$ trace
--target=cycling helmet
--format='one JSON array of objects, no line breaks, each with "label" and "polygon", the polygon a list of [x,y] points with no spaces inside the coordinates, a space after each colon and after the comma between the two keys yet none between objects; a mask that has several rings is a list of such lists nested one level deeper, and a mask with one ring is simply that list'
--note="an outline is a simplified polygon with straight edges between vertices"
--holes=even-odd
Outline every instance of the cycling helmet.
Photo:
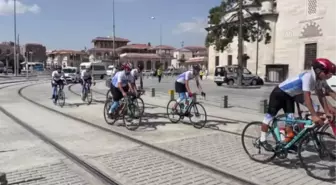
[{"label": "cycling helmet", "polygon": [[194,71],[199,72],[201,70],[201,66],[197,64],[195,65],[192,66],[192,67]]},{"label": "cycling helmet", "polygon": [[61,66],[57,66],[56,69],[57,70],[59,71],[63,69],[62,68]]},{"label": "cycling helmet", "polygon": [[320,73],[322,72],[327,73],[333,73],[334,69],[335,68],[333,63],[329,60],[325,58],[319,58],[315,59],[312,63],[312,68],[314,69],[315,73],[319,74]]},{"label": "cycling helmet", "polygon": [[138,67],[141,72],[144,68],[144,67],[143,63],[138,63],[137,67]]},{"label": "cycling helmet", "polygon": [[123,65],[122,64],[122,69],[125,70],[126,70],[130,71],[132,68],[131,64],[127,63]]}]

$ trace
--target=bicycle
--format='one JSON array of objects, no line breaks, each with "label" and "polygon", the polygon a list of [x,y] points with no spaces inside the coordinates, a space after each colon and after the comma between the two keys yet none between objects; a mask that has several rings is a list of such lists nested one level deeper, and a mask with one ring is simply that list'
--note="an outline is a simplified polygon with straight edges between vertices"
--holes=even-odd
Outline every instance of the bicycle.
[{"label": "bicycle", "polygon": [[[107,124],[113,125],[118,119],[122,117],[124,123],[126,128],[129,130],[133,131],[137,129],[140,125],[142,117],[141,111],[138,106],[138,105],[135,104],[133,99],[134,97],[129,93],[126,97],[121,100],[120,99],[120,104],[114,114],[109,114],[109,111],[113,103],[113,99],[109,99],[105,102],[104,109],[104,118]],[[131,122],[135,120],[138,120],[138,123],[133,124],[133,123],[130,124],[127,122]]]},{"label": "bicycle", "polygon": [[89,106],[92,102],[92,93],[90,88],[91,82],[91,81],[89,82],[82,82],[84,83],[83,85],[84,91],[82,96],[82,100],[87,102],[87,103]]},{"label": "bicycle", "polygon": [[57,83],[56,92],[56,96],[54,98],[54,104],[58,104],[61,108],[62,107],[65,105],[65,94],[63,90],[64,89],[64,85],[58,85]]},{"label": "bicycle", "polygon": [[[327,160],[332,160],[333,165],[335,162],[335,157],[331,153],[326,147],[326,143],[324,143],[319,139],[323,136],[325,137],[329,136],[335,142],[335,138],[331,134],[319,131],[321,126],[313,123],[312,121],[308,119],[308,115],[306,115],[306,119],[294,119],[292,120],[284,118],[275,118],[270,126],[268,131],[267,136],[271,136],[275,141],[268,144],[273,144],[273,150],[268,152],[272,154],[265,159],[258,159],[251,154],[248,150],[245,141],[252,138],[252,148],[258,149],[257,150],[260,155],[262,147],[260,144],[260,136],[256,137],[250,136],[247,131],[249,127],[253,126],[257,126],[258,130],[256,131],[260,133],[262,122],[252,122],[245,126],[244,130],[243,130],[241,139],[244,150],[250,158],[255,161],[264,163],[272,161],[276,157],[283,159],[287,158],[289,149],[294,146],[298,146],[298,156],[301,164],[306,171],[308,175],[314,178],[325,181],[332,181],[336,180],[336,177],[328,177],[324,178],[319,175],[314,175],[312,170],[316,169],[310,165],[306,164],[312,159],[316,159],[320,157],[321,159],[330,158]],[[278,124],[281,121],[297,125],[300,129],[293,139],[290,142],[286,143],[281,140],[283,135],[280,131]],[[303,152],[311,152],[314,147],[318,156],[314,157],[309,156],[304,158]],[[313,142],[313,147],[308,145]]]},{"label": "bicycle", "polygon": [[[190,122],[191,122],[194,127],[195,128],[200,129],[204,127],[207,121],[207,114],[205,109],[204,106],[190,97],[189,97],[182,102],[178,103],[177,100],[170,100],[167,105],[167,114],[168,118],[172,123],[176,123],[178,122],[185,117],[189,117]],[[201,116],[204,115],[204,120],[199,122],[196,122],[192,121],[192,117],[199,117]],[[170,115],[175,116],[176,114],[177,118],[178,119],[174,119],[170,117]],[[202,114],[199,113],[199,109],[203,109],[204,113]],[[193,93],[193,97],[196,97],[197,93]],[[194,114],[191,114],[191,110],[195,110]],[[202,94],[203,97],[205,97],[205,94]]]}]

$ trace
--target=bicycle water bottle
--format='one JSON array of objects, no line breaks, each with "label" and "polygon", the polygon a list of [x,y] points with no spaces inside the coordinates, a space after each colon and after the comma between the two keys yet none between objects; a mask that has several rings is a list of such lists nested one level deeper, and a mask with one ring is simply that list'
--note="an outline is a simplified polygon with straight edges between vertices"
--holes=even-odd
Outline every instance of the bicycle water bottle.
[{"label": "bicycle water bottle", "polygon": [[285,128],[281,128],[280,131],[280,137],[281,141],[285,142],[286,132],[285,133]]},{"label": "bicycle water bottle", "polygon": [[294,138],[295,134],[293,130],[293,125],[292,127],[293,122],[291,121],[295,120],[294,116],[295,115],[291,113],[286,115],[286,120],[289,120],[287,121],[286,122],[286,127],[285,129],[286,133],[285,142],[289,142]]}]

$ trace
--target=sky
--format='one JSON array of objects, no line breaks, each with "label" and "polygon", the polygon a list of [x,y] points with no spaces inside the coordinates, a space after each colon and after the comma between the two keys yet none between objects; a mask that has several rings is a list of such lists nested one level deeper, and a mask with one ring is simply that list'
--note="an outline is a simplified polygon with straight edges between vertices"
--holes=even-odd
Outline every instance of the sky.
[{"label": "sky", "polygon": [[[48,50],[61,49],[72,49],[79,50],[93,47],[91,41],[94,38],[98,36],[113,36],[113,0],[17,0],[17,32],[20,36],[20,44],[29,43],[40,43],[45,45]],[[209,9],[219,4],[222,0],[115,0],[115,16],[116,36],[129,39],[133,43],[139,43],[156,45],[160,45],[160,23],[162,26],[162,44],[180,48],[183,41],[185,46],[190,45],[197,45],[204,46],[204,42],[206,34],[205,30]],[[14,41],[14,31],[13,0],[0,0],[0,41]]]}]

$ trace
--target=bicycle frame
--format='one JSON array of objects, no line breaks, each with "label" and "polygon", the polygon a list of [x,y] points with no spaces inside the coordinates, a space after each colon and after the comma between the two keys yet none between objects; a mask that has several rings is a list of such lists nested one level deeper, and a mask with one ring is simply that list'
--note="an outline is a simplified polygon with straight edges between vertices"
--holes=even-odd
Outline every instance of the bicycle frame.
[{"label": "bicycle frame", "polygon": [[[189,97],[185,99],[179,104],[184,104],[185,108],[184,106],[183,114],[184,113],[192,106],[194,102],[192,98]],[[186,105],[186,101],[188,100],[189,101],[189,105]]]},{"label": "bicycle frame", "polygon": [[[279,121],[283,121],[287,123],[285,124],[292,123],[302,123],[306,126],[310,126],[314,124],[313,123],[311,120],[293,120],[289,120],[285,118],[279,118],[281,119],[274,120],[273,123],[272,129],[275,135],[277,141],[275,142],[280,143],[281,143],[281,135],[280,130],[277,123]],[[293,139],[284,146],[285,149],[287,149],[289,148],[301,139],[307,132],[309,128],[305,127],[304,128],[304,129],[299,132]]]}]

